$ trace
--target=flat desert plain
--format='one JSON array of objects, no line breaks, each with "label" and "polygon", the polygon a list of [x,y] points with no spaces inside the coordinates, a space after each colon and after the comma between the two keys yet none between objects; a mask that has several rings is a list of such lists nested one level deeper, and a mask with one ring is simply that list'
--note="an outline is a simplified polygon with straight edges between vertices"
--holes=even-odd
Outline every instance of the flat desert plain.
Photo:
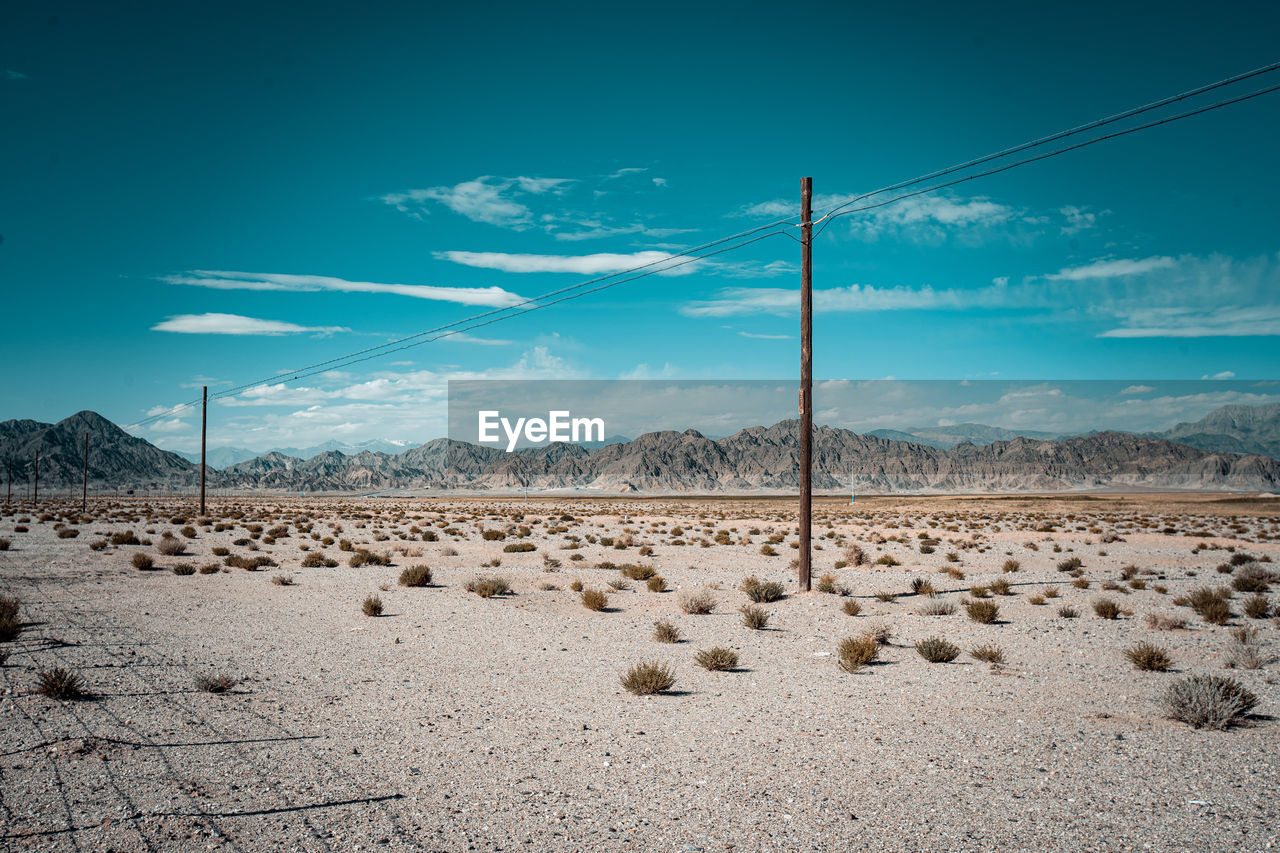
[{"label": "flat desert plain", "polygon": [[[1277,630],[1280,501],[1218,495],[819,499],[814,510],[814,592],[798,593],[796,501],[779,499],[216,499],[201,518],[188,499],[10,504],[0,516],[0,589],[18,608],[0,650],[0,849],[97,851],[422,850],[708,851],[1271,850],[1280,836],[1280,705]],[[1161,697],[1193,675],[1232,679],[1227,698],[1253,694],[1225,729],[1175,720]],[[620,679],[642,662],[670,671],[675,683],[658,694],[633,695]],[[699,654],[720,648],[725,664],[723,671],[701,667]],[[667,621],[681,637],[675,644],[655,639],[655,623]],[[759,612],[745,625],[751,578]]]}]

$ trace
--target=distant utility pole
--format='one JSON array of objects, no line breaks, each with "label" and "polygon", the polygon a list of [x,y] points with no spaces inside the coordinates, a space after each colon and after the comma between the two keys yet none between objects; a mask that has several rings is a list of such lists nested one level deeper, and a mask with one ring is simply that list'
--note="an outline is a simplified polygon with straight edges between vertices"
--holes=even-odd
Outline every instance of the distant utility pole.
[{"label": "distant utility pole", "polygon": [[206,512],[206,438],[207,416],[207,386],[202,386],[202,417],[201,440],[200,479],[200,515],[204,516]]},{"label": "distant utility pole", "polygon": [[87,512],[87,467],[89,448],[89,434],[86,430],[84,438],[83,478],[82,485],[82,512]]},{"label": "distant utility pole", "polygon": [[39,471],[39,451],[38,448],[35,452],[34,480],[33,503],[38,503]]},{"label": "distant utility pole", "polygon": [[800,439],[801,472],[800,481],[799,545],[799,587],[803,593],[811,590],[812,459],[812,257],[812,177],[803,177],[801,184],[801,243],[802,247],[801,338]]}]

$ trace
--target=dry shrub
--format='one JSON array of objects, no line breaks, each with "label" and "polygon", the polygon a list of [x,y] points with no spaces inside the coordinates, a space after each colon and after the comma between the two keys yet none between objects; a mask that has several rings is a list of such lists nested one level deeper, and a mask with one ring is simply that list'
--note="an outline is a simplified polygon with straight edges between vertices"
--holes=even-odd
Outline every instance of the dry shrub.
[{"label": "dry shrub", "polygon": [[586,609],[597,612],[602,611],[607,607],[608,602],[608,598],[607,594],[600,590],[592,589],[584,589],[580,594],[580,598],[581,602]]},{"label": "dry shrub", "polygon": [[196,570],[194,566],[190,564],[177,564],[172,567],[172,573],[181,576],[187,576],[195,574]]},{"label": "dry shrub", "polygon": [[994,645],[983,645],[971,649],[969,653],[974,659],[992,664],[1003,664],[1005,661],[1005,656],[1002,647]]},{"label": "dry shrub", "polygon": [[1256,593],[1245,600],[1243,609],[1246,616],[1253,619],[1266,619],[1271,613],[1271,605],[1269,599],[1264,595],[1260,593]]},{"label": "dry shrub", "polygon": [[223,673],[198,674],[194,680],[195,688],[202,692],[217,694],[224,693],[232,689],[239,683],[239,679],[229,674]]},{"label": "dry shrub", "polygon": [[742,621],[745,626],[754,630],[762,630],[767,627],[770,617],[768,611],[761,607],[754,605],[748,605],[741,608]]},{"label": "dry shrub", "polygon": [[728,671],[737,667],[739,660],[737,653],[725,647],[715,647],[697,653],[695,657],[696,663],[709,671]]},{"label": "dry shrub", "polygon": [[666,591],[667,587],[665,579],[659,575],[655,575],[646,580],[646,588],[651,592],[660,593]]},{"label": "dry shrub", "polygon": [[1124,652],[1126,658],[1139,670],[1148,671],[1164,672],[1170,669],[1174,662],[1169,650],[1146,642],[1142,642]]},{"label": "dry shrub", "polygon": [[1173,616],[1151,613],[1146,616],[1146,626],[1155,630],[1169,631],[1185,629],[1188,620],[1177,616]]},{"label": "dry shrub", "polygon": [[680,642],[681,636],[679,629],[672,623],[668,620],[661,620],[655,623],[653,636],[655,640],[659,642],[672,644]]},{"label": "dry shrub", "polygon": [[69,539],[78,537],[79,533],[79,530],[74,528],[65,527],[58,530],[57,534],[57,538],[62,539]]},{"label": "dry shrub", "polygon": [[931,637],[919,641],[915,644],[915,648],[919,655],[927,661],[933,663],[950,662],[956,659],[961,651],[959,647],[940,637]]},{"label": "dry shrub", "polygon": [[475,577],[466,584],[466,590],[484,598],[513,594],[509,581],[504,578],[496,576]]},{"label": "dry shrub", "polygon": [[381,616],[383,609],[383,604],[379,596],[375,595],[369,595],[363,601],[361,607],[363,614],[369,617],[376,617]]},{"label": "dry shrub", "polygon": [[1006,580],[1001,578],[991,582],[988,586],[989,590],[995,595],[1008,596],[1013,594],[1011,584]]},{"label": "dry shrub", "polygon": [[1193,675],[1176,680],[1167,686],[1159,701],[1166,715],[1195,727],[1224,730],[1247,716],[1257,704],[1257,697],[1233,679],[1215,675]]},{"label": "dry shrub", "polygon": [[185,544],[180,540],[168,534],[160,540],[156,546],[157,552],[164,556],[180,556],[185,554]]},{"label": "dry shrub", "polygon": [[658,662],[648,662],[634,665],[621,677],[620,682],[623,688],[636,695],[652,695],[670,690],[675,684],[675,673],[668,665]]},{"label": "dry shrub", "polygon": [[929,596],[935,595],[936,591],[932,584],[929,580],[922,578],[913,578],[911,582],[911,590],[914,595]]},{"label": "dry shrub", "polygon": [[11,642],[21,634],[23,627],[18,618],[20,603],[17,598],[6,595],[0,595],[0,642]]},{"label": "dry shrub", "polygon": [[294,585],[294,581],[291,575],[277,574],[272,577],[271,582],[273,585],[280,586],[290,586]]},{"label": "dry shrub", "polygon": [[928,616],[943,616],[952,614],[957,610],[953,602],[941,599],[934,599],[921,606],[917,612],[921,615]]},{"label": "dry shrub", "polygon": [[1118,604],[1114,600],[1103,598],[1095,601],[1092,606],[1095,614],[1102,618],[1113,620],[1118,618],[1121,612]]},{"label": "dry shrub", "polygon": [[1011,573],[1019,571],[1021,567],[1020,561],[1011,558],[1003,562],[1002,571],[1006,573]]},{"label": "dry shrub", "polygon": [[620,573],[626,578],[637,581],[646,581],[656,576],[656,571],[652,566],[631,564],[626,564],[619,567]]},{"label": "dry shrub", "polygon": [[404,568],[398,578],[399,585],[407,587],[426,587],[431,585],[433,576],[430,568],[425,565],[418,565]]},{"label": "dry shrub", "polygon": [[1070,606],[1061,606],[1057,612],[1059,617],[1064,618],[1077,618],[1079,614],[1075,608]]},{"label": "dry shrub", "polygon": [[837,663],[846,672],[853,673],[875,660],[879,652],[879,644],[876,637],[869,633],[844,639],[837,646]]},{"label": "dry shrub", "polygon": [[332,568],[338,565],[337,561],[329,558],[325,557],[323,553],[317,551],[308,554],[301,562],[301,566],[305,568],[318,568],[323,567]]},{"label": "dry shrub", "polygon": [[1229,651],[1224,661],[1224,667],[1232,669],[1259,670],[1272,661],[1272,656],[1268,654],[1259,646],[1252,643],[1234,643]]},{"label": "dry shrub", "polygon": [[984,600],[965,601],[964,606],[970,620],[982,624],[990,624],[995,622],[999,615],[999,606],[993,602]]},{"label": "dry shrub", "polygon": [[153,558],[146,554],[138,552],[133,555],[131,562],[134,568],[143,571],[151,570],[154,566],[154,562]]},{"label": "dry shrub", "polygon": [[528,542],[509,543],[503,547],[503,553],[519,553],[532,552],[537,550],[536,544]]},{"label": "dry shrub", "polygon": [[580,592],[584,589],[584,584],[582,580],[576,577],[569,585],[570,590],[576,592]]},{"label": "dry shrub", "polygon": [[90,698],[83,679],[78,675],[62,667],[56,667],[49,670],[42,670],[37,672],[37,681],[36,692],[49,698],[64,701],[69,701]]},{"label": "dry shrub", "polygon": [[850,599],[843,602],[842,609],[845,614],[851,616],[856,616],[860,614],[862,610],[862,606],[857,600]]},{"label": "dry shrub", "polygon": [[751,576],[744,579],[738,588],[745,593],[754,603],[766,603],[778,601],[784,597],[785,590],[782,584],[777,582],[762,582],[755,576]]},{"label": "dry shrub", "polygon": [[682,592],[679,602],[682,611],[687,614],[694,615],[704,615],[712,613],[717,605],[717,601],[711,591],[706,589],[700,589]]}]

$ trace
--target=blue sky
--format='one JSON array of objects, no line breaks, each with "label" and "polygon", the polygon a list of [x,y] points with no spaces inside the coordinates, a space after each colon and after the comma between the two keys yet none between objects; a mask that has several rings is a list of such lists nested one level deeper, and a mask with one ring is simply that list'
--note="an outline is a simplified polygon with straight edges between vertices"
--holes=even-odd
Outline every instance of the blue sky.
[{"label": "blue sky", "polygon": [[[1280,10],[1274,3],[1160,4],[810,4],[801,15],[778,4],[439,4],[53,3],[11,9],[0,37],[0,99],[8,131],[0,136],[0,273],[7,323],[0,416],[56,420],[85,407],[127,424],[177,402],[344,354],[753,226],[797,204],[799,177],[812,174],[820,202],[877,187],[1274,61]],[[821,378],[1054,379],[1273,379],[1280,349],[1280,245],[1275,226],[1280,95],[1271,96],[833,224],[815,245],[815,374]],[[259,449],[378,437],[419,442],[444,433],[443,387],[447,378],[786,378],[797,373],[798,244],[780,235],[676,274],[656,276],[337,372],[271,387],[211,407],[211,442]],[[138,431],[165,447],[194,447],[199,421],[188,412]]]}]

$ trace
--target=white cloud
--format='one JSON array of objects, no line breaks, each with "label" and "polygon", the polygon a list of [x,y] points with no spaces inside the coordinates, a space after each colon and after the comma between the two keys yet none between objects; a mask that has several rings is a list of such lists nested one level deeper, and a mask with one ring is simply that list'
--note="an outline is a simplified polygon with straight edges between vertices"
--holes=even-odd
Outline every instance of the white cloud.
[{"label": "white cloud", "polygon": [[[463,332],[456,332],[458,333],[448,334],[440,339],[453,342],[461,342],[487,346],[501,346],[510,345],[515,342],[511,340],[486,338],[473,336]],[[408,364],[411,362],[402,362],[398,364]]]},{"label": "white cloud", "polygon": [[420,216],[429,212],[428,203],[437,203],[471,220],[515,230],[526,230],[534,225],[533,212],[519,197],[560,192],[573,183],[573,179],[483,176],[451,187],[441,186],[387,194],[381,197],[382,201],[400,211]]},{"label": "white cloud", "polygon": [[1092,211],[1085,207],[1069,205],[1059,209],[1059,214],[1066,220],[1059,230],[1062,235],[1073,235],[1096,227],[1099,214]]},{"label": "white cloud", "polygon": [[349,328],[337,326],[304,326],[282,321],[267,320],[232,314],[216,313],[207,313],[196,315],[187,314],[173,316],[152,327],[152,331],[192,334],[252,335],[277,335],[307,333],[323,335],[350,331]]},{"label": "white cloud", "polygon": [[[982,288],[971,290],[893,287],[885,288],[863,285],[814,290],[814,311],[827,312],[857,312],[899,310],[963,310],[981,307],[995,307],[1009,302],[1009,289],[1001,283]],[[692,302],[679,309],[688,316],[720,317],[763,313],[784,315],[799,311],[799,289],[779,288],[727,288],[719,291],[714,299]]]},{"label": "white cloud", "polygon": [[1107,330],[1097,336],[1104,338],[1186,338],[1274,336],[1280,335],[1280,306],[1251,306],[1205,309],[1186,307],[1162,308],[1135,308],[1127,313],[1126,326]]},{"label": "white cloud", "polygon": [[495,286],[484,288],[414,285],[353,281],[327,276],[280,274],[209,270],[192,270],[185,274],[164,276],[160,279],[172,284],[196,286],[214,289],[235,290],[310,292],[327,291],[366,293],[385,293],[424,299],[487,307],[507,307],[522,301],[522,296]]},{"label": "white cloud", "polygon": [[1215,374],[1202,376],[1202,379],[1207,380],[1229,380],[1235,378],[1235,373],[1231,371],[1223,371]]},{"label": "white cloud", "polygon": [[1119,392],[1122,395],[1127,395],[1144,394],[1152,392],[1156,390],[1153,386],[1145,385],[1131,385],[1126,387]]},{"label": "white cloud", "polygon": [[792,338],[792,335],[784,334],[767,334],[753,333],[739,330],[738,334],[743,337],[754,339],[771,340],[787,340]]},{"label": "white cloud", "polygon": [[[572,273],[582,275],[593,275],[623,271],[647,265],[651,268],[664,269],[669,261],[673,263],[688,260],[662,252],[644,251],[628,254],[601,253],[576,256],[455,251],[434,252],[436,258],[472,267],[518,273]],[[677,268],[677,272],[689,272],[701,262],[695,261]]]},{"label": "white cloud", "polygon": [[1075,281],[1141,275],[1157,270],[1173,268],[1175,261],[1172,257],[1154,256],[1143,259],[1113,259],[1096,261],[1087,265],[1073,268],[1065,268],[1056,273],[1044,277],[1050,280],[1064,280]]}]

